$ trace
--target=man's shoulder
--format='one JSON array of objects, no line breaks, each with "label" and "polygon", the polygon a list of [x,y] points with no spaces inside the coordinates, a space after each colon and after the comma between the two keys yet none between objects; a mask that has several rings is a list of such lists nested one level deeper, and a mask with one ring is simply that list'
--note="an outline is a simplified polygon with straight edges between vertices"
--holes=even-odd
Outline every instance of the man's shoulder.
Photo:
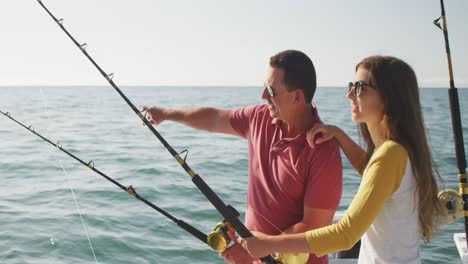
[{"label": "man's shoulder", "polygon": [[245,106],[233,109],[231,111],[245,111],[253,113],[260,112],[268,110],[267,105],[263,104],[259,104],[261,105],[253,105]]},{"label": "man's shoulder", "polygon": [[268,107],[265,105],[250,105],[252,106],[241,107],[236,109],[232,109],[229,114],[229,120],[232,128],[245,137],[250,133],[260,127],[267,122],[271,122],[271,119],[267,119],[270,117]]},{"label": "man's shoulder", "polygon": [[312,153],[313,155],[329,153],[328,154],[327,156],[332,155],[340,155],[340,149],[339,144],[337,140],[333,138],[327,141],[323,142],[319,144],[316,144],[314,148],[312,148]]},{"label": "man's shoulder", "polygon": [[252,105],[248,107],[253,109],[252,110],[252,111],[258,113],[268,112],[268,106],[265,104],[261,104],[257,105]]},{"label": "man's shoulder", "polygon": [[262,119],[266,117],[270,116],[269,113],[268,106],[264,104],[260,105],[252,105],[239,108],[232,110],[232,113],[237,114],[235,113],[243,115],[241,116],[249,117],[249,119],[256,118],[260,118]]}]

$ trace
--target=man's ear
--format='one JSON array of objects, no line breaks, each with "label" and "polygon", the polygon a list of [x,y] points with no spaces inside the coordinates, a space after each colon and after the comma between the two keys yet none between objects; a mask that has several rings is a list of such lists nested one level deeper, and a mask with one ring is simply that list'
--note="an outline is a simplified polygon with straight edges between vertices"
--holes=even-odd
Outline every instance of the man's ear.
[{"label": "man's ear", "polygon": [[301,102],[305,102],[305,96],[302,90],[300,89],[296,89],[295,91],[294,98],[294,102],[297,103]]}]

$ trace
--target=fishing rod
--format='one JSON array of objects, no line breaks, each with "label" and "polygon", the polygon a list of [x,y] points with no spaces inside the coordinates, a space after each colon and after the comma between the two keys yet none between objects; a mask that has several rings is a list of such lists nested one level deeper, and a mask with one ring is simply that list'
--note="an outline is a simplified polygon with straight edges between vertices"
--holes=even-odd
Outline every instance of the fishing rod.
[{"label": "fishing rod", "polygon": [[207,244],[207,235],[197,229],[184,221],[176,218],[164,210],[150,202],[138,194],[132,186],[126,187],[121,184],[117,181],[95,168],[93,160],[87,163],[62,147],[62,145],[60,142],[54,143],[45,137],[35,131],[31,126],[27,126],[17,120],[13,118],[9,112],[4,112],[0,110],[0,113],[29,131],[48,143],[57,148],[69,156],[95,172],[120,188],[132,196],[141,201],[174,222],[180,227],[201,241]]},{"label": "fishing rod", "polygon": [[[233,207],[224,203],[220,198],[199,175],[194,172],[186,162],[187,152],[183,150],[181,153],[177,153],[162,136],[151,124],[146,118],[123,93],[113,81],[113,73],[107,74],[93,59],[86,50],[87,45],[86,43],[80,44],[66,29],[63,24],[63,19],[57,19],[40,0],[36,0],[57,24],[89,60],[116,91],[125,101],[146,126],[159,140],[174,158],[190,176],[193,182],[197,187],[213,205],[223,217],[227,223],[229,223],[242,238],[253,237],[253,235],[238,218],[239,214]],[[279,263],[271,256],[265,256],[260,259],[265,263]],[[217,245],[213,245],[212,248],[218,251],[224,251],[227,245],[220,247]],[[208,245],[216,244],[219,242],[216,238],[215,241],[208,241]],[[179,154],[184,152],[186,152],[185,157],[181,158]]]},{"label": "fishing rod", "polygon": [[[459,189],[463,202],[463,210],[465,230],[465,235],[468,239],[468,177],[466,173],[466,162],[463,135],[459,102],[458,91],[454,83],[453,70],[448,35],[447,22],[445,14],[444,1],[440,0],[441,10],[441,16],[433,21],[436,26],[443,31],[444,35],[445,44],[449,74],[449,78],[450,88],[448,89],[450,105],[452,124],[456,154],[457,164],[459,172],[458,176],[459,182]],[[439,21],[441,18],[443,23],[442,28]],[[467,247],[468,245],[468,240],[467,241]]]}]

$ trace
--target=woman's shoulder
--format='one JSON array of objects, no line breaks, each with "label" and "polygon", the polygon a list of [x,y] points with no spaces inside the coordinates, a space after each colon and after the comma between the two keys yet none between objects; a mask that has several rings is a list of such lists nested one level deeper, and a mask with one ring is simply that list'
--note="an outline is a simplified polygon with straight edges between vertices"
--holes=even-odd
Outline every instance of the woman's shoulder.
[{"label": "woman's shoulder", "polygon": [[395,158],[404,158],[408,157],[408,153],[404,146],[392,140],[388,140],[379,147],[376,151],[375,155],[382,156],[387,156]]}]

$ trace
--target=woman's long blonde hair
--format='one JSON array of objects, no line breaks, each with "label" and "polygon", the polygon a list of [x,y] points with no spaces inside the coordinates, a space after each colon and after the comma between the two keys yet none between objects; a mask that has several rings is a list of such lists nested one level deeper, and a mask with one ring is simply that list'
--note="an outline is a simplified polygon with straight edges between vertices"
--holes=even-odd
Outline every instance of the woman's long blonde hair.
[{"label": "woman's long blonde hair", "polygon": [[[418,210],[420,231],[425,242],[429,242],[432,234],[437,228],[436,217],[440,210],[437,196],[438,188],[436,178],[440,179],[438,172],[432,159],[424,124],[421,106],[419,96],[419,90],[416,76],[413,70],[408,64],[401,60],[394,57],[386,56],[371,56],[363,60],[357,64],[356,70],[361,67],[370,72],[370,85],[378,91],[384,103],[384,112],[386,116],[390,137],[390,139],[400,144],[407,150],[411,163],[413,172],[416,182],[416,191],[415,195],[418,199],[419,206]],[[369,159],[375,147],[370,136],[368,128],[363,122],[358,125],[360,135],[364,141]]]}]

